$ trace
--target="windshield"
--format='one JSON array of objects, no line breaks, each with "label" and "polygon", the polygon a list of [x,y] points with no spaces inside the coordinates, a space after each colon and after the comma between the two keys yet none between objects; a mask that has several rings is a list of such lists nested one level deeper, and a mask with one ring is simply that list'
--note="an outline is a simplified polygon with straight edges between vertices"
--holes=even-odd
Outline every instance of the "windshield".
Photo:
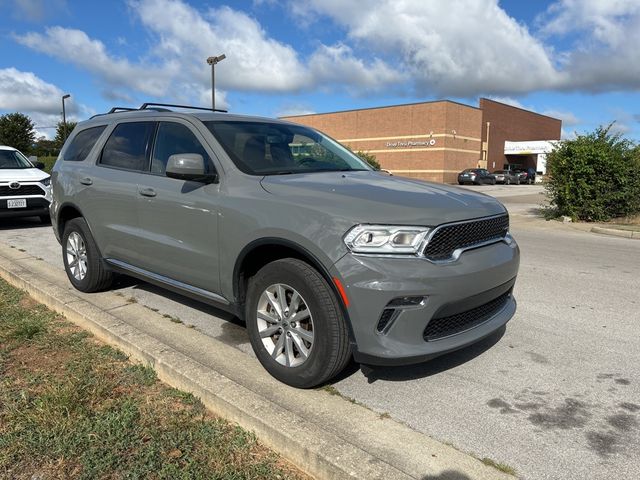
[{"label": "windshield", "polygon": [[244,172],[253,175],[271,175],[333,171],[368,171],[373,169],[368,164],[344,147],[328,137],[308,127],[275,123],[234,121],[210,121],[204,123],[220,143],[237,167]]},{"label": "windshield", "polygon": [[34,168],[27,158],[18,151],[14,150],[8,150],[0,149],[0,169],[19,169]]}]

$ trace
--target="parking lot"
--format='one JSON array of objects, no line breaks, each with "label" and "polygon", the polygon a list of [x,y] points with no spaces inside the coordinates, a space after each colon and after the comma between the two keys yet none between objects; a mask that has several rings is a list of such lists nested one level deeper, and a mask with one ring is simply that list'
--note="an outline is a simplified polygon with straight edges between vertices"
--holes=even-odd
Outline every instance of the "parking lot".
[{"label": "parking lot", "polygon": [[[512,215],[512,231],[522,249],[522,262],[515,292],[519,311],[505,329],[477,346],[412,367],[374,368],[352,365],[333,385],[343,395],[405,423],[415,429],[481,458],[486,457],[513,467],[521,477],[533,479],[614,478],[640,478],[640,397],[639,300],[640,241],[600,236],[536,218],[535,213],[544,199],[541,186],[497,186],[464,186],[497,197],[506,204]],[[251,355],[251,349],[242,324],[213,308],[158,289],[150,285],[124,279],[118,287],[122,294],[180,320]],[[31,218],[0,223],[0,241],[25,250],[62,269],[60,249],[50,228]]]}]

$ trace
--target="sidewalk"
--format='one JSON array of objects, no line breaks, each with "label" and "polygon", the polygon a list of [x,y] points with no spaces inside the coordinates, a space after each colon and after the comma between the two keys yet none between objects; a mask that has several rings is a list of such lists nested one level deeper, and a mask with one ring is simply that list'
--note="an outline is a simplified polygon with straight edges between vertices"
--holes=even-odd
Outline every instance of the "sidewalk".
[{"label": "sidewalk", "polygon": [[87,295],[72,289],[64,273],[39,259],[16,249],[0,243],[0,275],[12,284],[27,291],[30,295],[104,341],[117,347],[135,359],[153,366],[161,380],[174,387],[193,393],[213,412],[254,432],[265,445],[277,451],[305,471],[320,479],[400,479],[433,480],[506,479],[513,478],[451,447],[440,443],[389,418],[323,390],[297,390],[277,382],[266,373],[255,359],[235,348],[166,318],[150,309],[111,292]]}]

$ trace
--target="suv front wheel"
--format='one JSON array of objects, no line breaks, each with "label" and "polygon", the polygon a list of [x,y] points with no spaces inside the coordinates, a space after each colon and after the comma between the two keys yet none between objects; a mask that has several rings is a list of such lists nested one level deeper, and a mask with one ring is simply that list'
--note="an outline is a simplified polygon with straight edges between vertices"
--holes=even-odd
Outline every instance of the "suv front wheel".
[{"label": "suv front wheel", "polygon": [[86,222],[83,218],[74,218],[66,223],[62,239],[63,260],[66,273],[69,279],[75,288],[83,292],[89,293],[104,290],[111,285],[113,274],[105,266]]},{"label": "suv front wheel", "polygon": [[298,259],[286,258],[269,263],[250,279],[246,305],[247,329],[253,349],[262,365],[272,376],[289,385],[300,388],[310,388],[325,382],[340,372],[350,360],[351,354],[345,320],[335,294],[326,281],[313,267]]}]

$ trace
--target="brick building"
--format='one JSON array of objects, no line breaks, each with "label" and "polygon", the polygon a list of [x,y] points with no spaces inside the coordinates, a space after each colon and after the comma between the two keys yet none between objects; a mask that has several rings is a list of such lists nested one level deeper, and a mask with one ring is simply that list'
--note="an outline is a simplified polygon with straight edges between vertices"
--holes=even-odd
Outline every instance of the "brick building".
[{"label": "brick building", "polygon": [[382,167],[397,174],[426,180],[451,183],[455,182],[457,173],[466,168],[485,167],[492,171],[510,163],[522,166],[538,168],[537,153],[521,148],[511,148],[505,155],[505,141],[517,146],[519,142],[560,140],[561,121],[553,118],[484,98],[480,98],[479,108],[447,100],[318,114],[284,117],[283,119],[310,126],[326,133],[356,151],[366,151],[375,155]]}]

